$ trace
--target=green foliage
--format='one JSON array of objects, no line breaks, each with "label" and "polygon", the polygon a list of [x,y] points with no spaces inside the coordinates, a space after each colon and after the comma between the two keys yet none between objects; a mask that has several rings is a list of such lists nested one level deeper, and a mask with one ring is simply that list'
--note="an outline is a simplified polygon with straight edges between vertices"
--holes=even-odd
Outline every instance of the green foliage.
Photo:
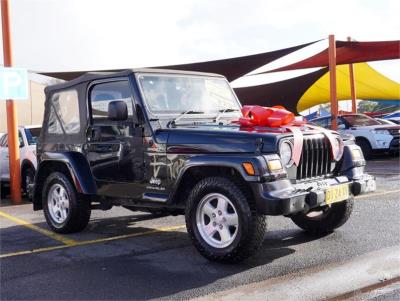
[{"label": "green foliage", "polygon": [[395,105],[389,105],[385,103],[376,102],[370,101],[360,101],[357,108],[359,113],[370,112],[376,112],[389,113],[399,109],[399,107]]}]

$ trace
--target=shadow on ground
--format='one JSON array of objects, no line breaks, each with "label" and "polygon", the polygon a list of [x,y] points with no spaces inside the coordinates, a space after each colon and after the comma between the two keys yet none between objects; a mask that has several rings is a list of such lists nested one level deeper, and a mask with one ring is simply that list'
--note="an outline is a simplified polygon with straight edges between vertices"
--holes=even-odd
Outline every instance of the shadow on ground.
[{"label": "shadow on ground", "polygon": [[[2,259],[1,299],[140,299],[161,298],[226,280],[231,276],[252,270],[294,253],[293,246],[319,238],[307,236],[300,230],[289,229],[268,232],[260,251],[253,257],[243,263],[232,265],[210,262],[197,253],[185,232],[172,231],[96,244],[70,248],[42,253],[13,257]],[[99,219],[92,222],[89,227],[83,234],[100,233],[105,237],[150,231],[152,227],[144,227],[135,223],[155,220],[148,213],[133,216]],[[54,244],[54,241],[46,241],[47,237],[36,240],[39,234],[20,226],[2,228],[1,239],[2,251],[15,249],[13,245],[23,249],[42,247]],[[62,290],[46,289],[50,282],[52,287],[62,287]],[[22,285],[24,290],[17,289]],[[27,286],[27,282],[34,284]],[[8,283],[9,279],[14,281]]]}]

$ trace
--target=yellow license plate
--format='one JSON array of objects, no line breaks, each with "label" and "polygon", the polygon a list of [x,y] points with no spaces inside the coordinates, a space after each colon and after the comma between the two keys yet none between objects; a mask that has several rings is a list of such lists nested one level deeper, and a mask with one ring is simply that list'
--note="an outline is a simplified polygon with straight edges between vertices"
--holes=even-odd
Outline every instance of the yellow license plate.
[{"label": "yellow license plate", "polygon": [[346,200],[349,198],[349,185],[347,184],[340,184],[342,185],[337,185],[327,189],[325,192],[325,200],[326,204],[330,204]]}]

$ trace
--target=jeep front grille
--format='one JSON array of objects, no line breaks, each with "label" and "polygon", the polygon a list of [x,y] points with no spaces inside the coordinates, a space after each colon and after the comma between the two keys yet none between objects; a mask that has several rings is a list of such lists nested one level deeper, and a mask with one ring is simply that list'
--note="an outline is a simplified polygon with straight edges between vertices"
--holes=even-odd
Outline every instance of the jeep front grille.
[{"label": "jeep front grille", "polygon": [[300,160],[299,166],[297,168],[297,180],[302,179],[321,176],[329,174],[331,171],[332,154],[331,153],[329,140],[323,136],[309,136],[311,137],[304,136],[302,154]]}]

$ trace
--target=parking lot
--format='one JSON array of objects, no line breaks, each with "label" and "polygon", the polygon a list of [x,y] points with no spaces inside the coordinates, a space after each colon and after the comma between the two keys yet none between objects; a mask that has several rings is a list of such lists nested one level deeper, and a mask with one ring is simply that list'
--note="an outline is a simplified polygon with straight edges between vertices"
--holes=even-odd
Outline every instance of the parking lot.
[{"label": "parking lot", "polygon": [[41,211],[33,212],[31,203],[14,206],[3,200],[0,210],[1,236],[1,299],[150,299],[154,298],[183,299],[200,296],[293,273],[306,272],[312,268],[338,263],[369,252],[400,245],[400,184],[399,158],[380,157],[368,162],[368,171],[377,177],[377,191],[370,195],[357,197],[353,214],[348,223],[334,233],[323,237],[308,237],[287,218],[271,216],[262,249],[256,256],[239,265],[223,265],[210,262],[199,255],[187,237],[183,216],[155,217],[146,213],[133,213],[123,208],[116,207],[109,211],[93,211],[90,224],[84,232],[71,235],[59,235],[49,231]]}]

